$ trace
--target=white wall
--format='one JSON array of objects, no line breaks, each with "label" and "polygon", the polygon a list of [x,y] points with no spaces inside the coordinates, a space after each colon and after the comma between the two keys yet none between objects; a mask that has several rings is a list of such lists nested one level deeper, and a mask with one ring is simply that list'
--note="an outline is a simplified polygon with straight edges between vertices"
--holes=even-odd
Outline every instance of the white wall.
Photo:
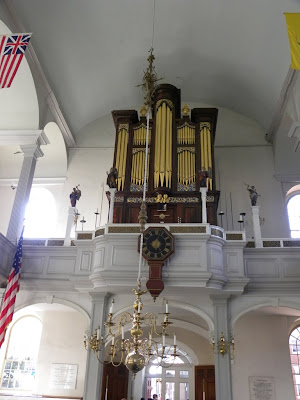
[{"label": "white wall", "polygon": [[[87,353],[88,352],[84,349],[83,342],[84,333],[87,328],[87,323],[85,318],[77,312],[70,312],[48,311],[40,314],[41,319],[43,324],[43,328],[37,365],[37,374],[36,385],[34,393],[40,395],[65,396],[81,397],[83,395]],[[50,387],[49,382],[51,367],[51,363],[77,364],[78,368],[77,385],[75,390],[67,389],[55,389]]]},{"label": "white wall", "polygon": [[233,400],[250,400],[249,389],[249,377],[274,377],[275,381],[276,399],[295,400],[288,344],[289,327],[288,318],[284,316],[260,315],[247,314],[237,321],[235,328],[235,343],[236,347],[235,351],[234,362],[232,366],[233,396]]}]

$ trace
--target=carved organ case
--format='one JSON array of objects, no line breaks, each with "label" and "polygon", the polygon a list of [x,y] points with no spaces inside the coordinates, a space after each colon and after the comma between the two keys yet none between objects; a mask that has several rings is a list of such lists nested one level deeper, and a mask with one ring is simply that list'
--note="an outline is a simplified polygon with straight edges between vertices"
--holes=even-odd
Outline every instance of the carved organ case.
[{"label": "carved organ case", "polygon": [[[148,222],[185,223],[201,223],[200,170],[211,170],[211,177],[207,178],[207,205],[208,223],[217,224],[217,207],[220,193],[215,189],[214,168],[214,153],[213,149],[218,110],[214,108],[193,108],[189,116],[189,109],[184,107],[181,117],[181,99],[180,90],[170,84],[163,84],[158,86],[155,92],[148,141],[147,190],[147,208]],[[114,209],[114,223],[138,223],[138,216],[140,209],[144,179],[145,150],[146,142],[146,116],[141,114],[140,119],[136,110],[118,110],[112,112],[116,130],[116,137],[114,159],[114,166],[118,169],[117,190]]]}]

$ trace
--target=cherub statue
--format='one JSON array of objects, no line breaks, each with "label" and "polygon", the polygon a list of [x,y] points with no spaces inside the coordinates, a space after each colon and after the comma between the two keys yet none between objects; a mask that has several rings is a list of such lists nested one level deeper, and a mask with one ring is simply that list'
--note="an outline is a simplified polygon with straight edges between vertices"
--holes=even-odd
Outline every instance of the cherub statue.
[{"label": "cherub statue", "polygon": [[157,194],[157,196],[155,200],[156,203],[163,203],[163,198],[162,194]]},{"label": "cherub statue", "polygon": [[252,206],[256,206],[257,202],[258,196],[260,196],[257,192],[255,186],[251,185],[245,184],[247,187],[248,192],[249,190],[249,195],[251,200],[251,204]]},{"label": "cherub statue", "polygon": [[117,188],[118,171],[117,170],[115,167],[111,167],[109,172],[107,172],[107,184],[109,187],[110,188]]},{"label": "cherub statue", "polygon": [[81,195],[81,190],[79,188],[80,185],[77,185],[73,190],[69,197],[70,197],[71,207],[76,207],[76,202],[80,199]]},{"label": "cherub statue", "polygon": [[199,175],[200,181],[200,188],[206,188],[207,186],[207,178],[212,178],[212,171],[209,167],[207,171],[205,167],[202,167],[202,168]]}]

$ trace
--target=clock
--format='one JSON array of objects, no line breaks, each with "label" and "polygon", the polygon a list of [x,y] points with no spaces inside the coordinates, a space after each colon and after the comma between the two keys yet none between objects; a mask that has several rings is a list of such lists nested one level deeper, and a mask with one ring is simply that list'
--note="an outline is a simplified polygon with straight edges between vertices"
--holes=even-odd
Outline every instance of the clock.
[{"label": "clock", "polygon": [[164,262],[170,255],[174,253],[174,240],[172,235],[166,228],[160,227],[149,227],[144,233],[143,238],[142,253],[143,257],[147,260],[149,267],[149,279],[146,284],[148,290],[151,294],[154,299],[159,295],[164,288],[164,284],[162,280],[162,267]]},{"label": "clock", "polygon": [[144,258],[148,261],[157,260],[163,261],[167,259],[174,251],[173,242],[174,242],[173,237],[169,231],[164,228],[160,228],[150,227],[144,233],[144,237],[142,249],[142,254]]}]

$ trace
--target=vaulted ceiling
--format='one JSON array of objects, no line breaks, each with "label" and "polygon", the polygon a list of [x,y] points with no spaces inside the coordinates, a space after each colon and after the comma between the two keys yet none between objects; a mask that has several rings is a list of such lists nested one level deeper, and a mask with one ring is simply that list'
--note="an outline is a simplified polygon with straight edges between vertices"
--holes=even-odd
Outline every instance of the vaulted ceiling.
[{"label": "vaulted ceiling", "polygon": [[[156,0],[154,46],[156,69],[159,75],[182,90],[182,101],[203,102],[232,109],[254,119],[266,130],[269,126],[282,86],[290,65],[289,46],[283,12],[300,12],[300,2],[296,0]],[[85,125],[115,109],[129,108],[143,101],[141,90],[135,86],[141,81],[148,51],[151,46],[154,0],[10,0],[20,21],[28,32],[33,32],[32,44],[74,136]]]}]

